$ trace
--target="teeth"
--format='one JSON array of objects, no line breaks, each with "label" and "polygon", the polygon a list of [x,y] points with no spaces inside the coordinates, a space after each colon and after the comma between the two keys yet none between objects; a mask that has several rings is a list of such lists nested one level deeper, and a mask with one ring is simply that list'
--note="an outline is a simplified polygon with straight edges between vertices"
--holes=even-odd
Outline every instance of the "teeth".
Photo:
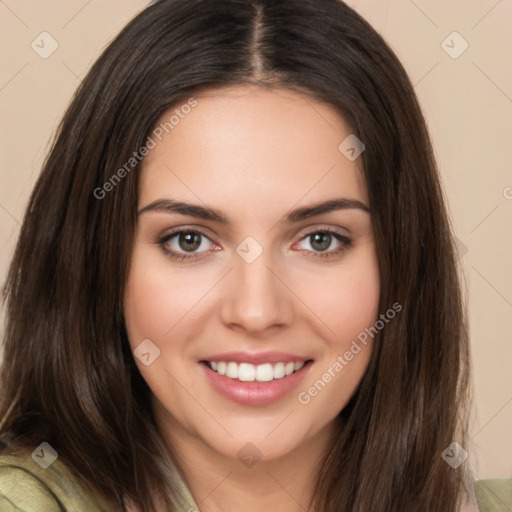
[{"label": "teeth", "polygon": [[269,363],[262,364],[257,366],[247,363],[243,363],[239,364],[235,362],[210,362],[211,368],[221,375],[234,379],[238,379],[245,382],[259,381],[260,382],[267,382],[287,376],[299,370],[304,366],[305,362],[292,362],[286,363],[280,362],[273,365]]},{"label": "teeth", "polygon": [[273,369],[272,364],[268,363],[266,364],[258,365],[256,368],[256,380],[260,381],[261,382],[267,382],[273,380]]},{"label": "teeth", "polygon": [[284,377],[285,375],[285,364],[283,363],[278,363],[274,365],[274,379],[278,379]]},{"label": "teeth", "polygon": [[290,362],[286,364],[284,369],[285,373],[286,377],[294,372],[294,363],[292,362]]},{"label": "teeth", "polygon": [[235,362],[229,362],[228,364],[227,362],[226,376],[234,379],[238,378],[239,374],[238,367],[240,366]]},{"label": "teeth", "polygon": [[[247,382],[256,380],[255,379],[256,373],[256,368],[254,365],[245,363],[241,363],[238,368],[238,376],[239,380],[243,381],[247,381]],[[232,363],[235,364],[237,363]]]}]

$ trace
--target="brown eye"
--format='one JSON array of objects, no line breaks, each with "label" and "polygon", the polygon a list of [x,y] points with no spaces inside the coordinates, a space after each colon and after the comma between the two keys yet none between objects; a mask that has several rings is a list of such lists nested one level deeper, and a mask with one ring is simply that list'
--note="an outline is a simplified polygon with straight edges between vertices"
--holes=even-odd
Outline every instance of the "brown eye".
[{"label": "brown eye", "polygon": [[320,251],[324,251],[328,249],[330,245],[333,237],[329,234],[324,232],[319,232],[309,236],[311,237],[311,246],[316,250]]},{"label": "brown eye", "polygon": [[301,250],[306,253],[311,253],[312,256],[325,258],[338,256],[352,244],[351,239],[344,235],[335,231],[329,230],[317,230],[306,234],[302,237],[299,243],[302,244],[307,241],[306,247],[302,247]]},{"label": "brown eye", "polygon": [[166,235],[157,242],[165,254],[172,258],[182,261],[188,259],[192,259],[210,250],[214,244],[205,234],[199,231],[188,229],[174,232]]},{"label": "brown eye", "polygon": [[183,232],[178,234],[178,239],[177,237],[179,248],[185,251],[195,251],[201,244],[201,240],[202,234],[194,232]]}]

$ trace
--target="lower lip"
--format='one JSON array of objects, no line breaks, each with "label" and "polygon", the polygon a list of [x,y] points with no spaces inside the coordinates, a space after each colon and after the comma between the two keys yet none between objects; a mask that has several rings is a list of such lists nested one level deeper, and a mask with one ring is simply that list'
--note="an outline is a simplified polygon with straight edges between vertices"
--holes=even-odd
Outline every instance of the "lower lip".
[{"label": "lower lip", "polygon": [[237,403],[247,405],[265,405],[277,401],[285,396],[298,386],[305,376],[313,362],[309,360],[301,369],[289,375],[279,379],[275,379],[269,382],[244,382],[237,379],[233,379],[219,374],[211,369],[204,363],[199,363],[214,389],[226,398]]}]

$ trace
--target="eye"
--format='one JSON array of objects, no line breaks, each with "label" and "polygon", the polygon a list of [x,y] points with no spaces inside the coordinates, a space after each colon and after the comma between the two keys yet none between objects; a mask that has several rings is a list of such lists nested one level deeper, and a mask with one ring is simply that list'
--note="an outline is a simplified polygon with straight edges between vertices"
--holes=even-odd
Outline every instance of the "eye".
[{"label": "eye", "polygon": [[198,230],[186,229],[167,234],[160,239],[158,243],[166,255],[173,259],[176,259],[181,261],[195,258],[198,253],[207,252],[214,244],[204,233]]},{"label": "eye", "polygon": [[[165,235],[158,240],[158,244],[166,255],[172,259],[181,261],[197,259],[199,254],[213,250],[219,250],[219,247],[212,242],[205,233],[197,229],[181,229]],[[298,244],[305,242],[306,247],[299,248],[300,251],[312,256],[324,258],[335,257],[339,255],[349,247],[352,243],[351,239],[345,235],[331,229],[319,229],[309,232],[302,236]]]},{"label": "eye", "polygon": [[310,247],[302,248],[301,250],[312,254],[312,256],[317,257],[326,258],[338,256],[352,244],[352,242],[350,238],[336,231],[327,229],[321,229],[306,233],[300,240],[299,244],[305,241],[308,241],[305,245]]}]

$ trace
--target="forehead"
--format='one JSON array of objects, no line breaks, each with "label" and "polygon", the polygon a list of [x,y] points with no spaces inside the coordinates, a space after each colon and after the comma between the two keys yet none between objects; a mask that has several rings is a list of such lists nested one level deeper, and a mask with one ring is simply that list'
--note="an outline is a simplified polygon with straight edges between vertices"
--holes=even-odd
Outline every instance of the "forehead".
[{"label": "forehead", "polygon": [[342,196],[360,200],[367,203],[367,193],[359,158],[350,162],[338,148],[341,142],[352,133],[350,127],[334,107],[317,101],[308,96],[284,89],[266,89],[255,86],[237,86],[209,90],[193,96],[196,103],[193,108],[185,108],[188,98],[175,105],[160,117],[155,126],[160,128],[160,139],[154,136],[155,146],[144,159],[141,168],[139,202],[141,206],[157,199],[165,197],[182,200],[202,201],[210,206],[226,211],[243,207],[246,213],[282,215],[283,210],[295,205],[305,204]]}]

